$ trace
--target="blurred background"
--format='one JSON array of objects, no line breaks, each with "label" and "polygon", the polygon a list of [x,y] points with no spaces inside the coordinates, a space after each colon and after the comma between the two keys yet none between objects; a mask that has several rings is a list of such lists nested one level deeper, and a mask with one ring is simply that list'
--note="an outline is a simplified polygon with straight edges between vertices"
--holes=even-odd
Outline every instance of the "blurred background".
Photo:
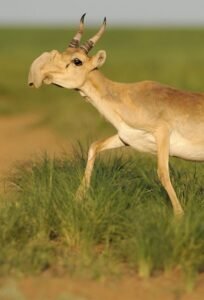
[{"label": "blurred background", "polygon": [[30,0],[19,0],[15,1],[9,0],[1,0],[0,22],[2,24],[47,25],[69,25],[75,24],[80,15],[87,12],[89,18],[88,22],[89,26],[98,24],[103,16],[107,16],[110,25],[121,26],[162,25],[183,25],[187,26],[192,25],[203,25],[203,0],[197,0],[191,1],[179,0],[166,1],[164,0],[155,0],[151,1],[145,0],[141,1],[137,0],[128,0],[124,1],[120,0],[116,1],[110,0],[97,1],[91,0],[80,1],[82,0],[60,0],[56,1],[42,0],[28,1]]},{"label": "blurred background", "polygon": [[[91,55],[104,48],[107,52],[107,60],[101,71],[108,77],[116,81],[130,82],[144,80],[156,80],[183,89],[204,91],[204,5],[202,0],[187,1],[183,0],[173,0],[169,1],[159,0],[150,1],[146,0],[141,1],[135,0],[118,1],[108,0],[100,1],[88,0],[82,1],[60,0],[56,1],[44,0],[29,1],[25,0],[0,0],[0,119],[0,135],[4,137],[2,144],[5,148],[3,157],[8,156],[9,146],[15,160],[14,149],[19,144],[20,160],[25,154],[25,146],[28,152],[37,149],[37,145],[41,145],[41,150],[51,148],[51,144],[61,144],[61,139],[71,145],[77,140],[83,143],[97,139],[111,134],[116,131],[87,103],[76,92],[49,86],[44,86],[38,90],[28,88],[27,83],[28,70],[33,60],[44,51],[55,49],[63,52],[77,29],[81,15],[86,12],[86,29],[83,40],[89,38],[100,26],[105,15],[107,19],[107,31],[91,53]],[[45,134],[41,136],[41,130],[45,130]],[[51,137],[46,138],[50,133]]]}]

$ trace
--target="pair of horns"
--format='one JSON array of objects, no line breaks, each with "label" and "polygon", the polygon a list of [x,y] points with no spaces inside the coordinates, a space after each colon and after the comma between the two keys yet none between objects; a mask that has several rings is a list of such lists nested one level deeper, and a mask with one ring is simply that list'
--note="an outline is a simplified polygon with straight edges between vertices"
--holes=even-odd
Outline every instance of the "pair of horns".
[{"label": "pair of horns", "polygon": [[83,14],[80,20],[80,24],[78,32],[76,34],[71,41],[68,47],[71,48],[79,48],[79,47],[87,54],[94,46],[99,39],[100,39],[104,32],[106,27],[106,19],[105,17],[102,25],[98,32],[91,38],[83,44],[80,47],[80,41],[84,31],[84,19],[86,14]]}]

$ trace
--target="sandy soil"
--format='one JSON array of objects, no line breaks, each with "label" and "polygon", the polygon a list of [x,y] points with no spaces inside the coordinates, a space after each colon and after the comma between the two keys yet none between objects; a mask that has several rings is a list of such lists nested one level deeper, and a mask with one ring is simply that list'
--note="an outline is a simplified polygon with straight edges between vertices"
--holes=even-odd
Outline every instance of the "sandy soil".
[{"label": "sandy soil", "polygon": [[134,276],[127,276],[121,279],[109,280],[108,279],[100,281],[92,280],[73,279],[68,277],[58,278],[43,276],[37,277],[18,279],[6,279],[0,280],[0,299],[3,300],[202,300],[204,297],[204,276],[200,276],[195,289],[193,292],[187,292],[178,277],[170,275],[158,276],[150,279],[142,280]]},{"label": "sandy soil", "polygon": [[[9,278],[0,278],[0,300],[200,300],[204,299],[204,275],[200,276],[195,289],[192,293],[186,293],[182,281],[176,276],[159,276],[146,280],[139,279],[134,275],[125,277],[119,280],[104,280],[100,281],[90,280],[74,279],[67,277],[52,277],[44,274],[38,277],[23,278],[19,279]],[[16,117],[0,118],[0,135],[1,139],[0,156],[0,177],[2,182],[6,173],[11,172],[16,162],[37,158],[35,157],[45,151],[51,156],[58,155],[64,150],[71,151],[71,145],[49,129],[45,127],[36,126],[39,122],[40,118],[32,115],[25,115]]]},{"label": "sandy soil", "polygon": [[48,128],[44,126],[39,126],[42,116],[30,115],[21,115],[23,116],[7,117],[0,117],[0,173],[1,189],[2,191],[3,179],[6,174],[12,172],[12,171],[17,163],[29,160],[34,160],[45,152],[51,157],[54,155],[60,155],[60,153],[65,152],[69,153],[71,150],[71,146],[67,140],[64,140],[55,133]]}]

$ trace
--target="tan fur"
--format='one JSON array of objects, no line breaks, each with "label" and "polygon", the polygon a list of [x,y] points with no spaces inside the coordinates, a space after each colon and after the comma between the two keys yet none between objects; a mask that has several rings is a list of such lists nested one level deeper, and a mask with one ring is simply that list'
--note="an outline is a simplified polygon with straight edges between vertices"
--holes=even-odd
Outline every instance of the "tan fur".
[{"label": "tan fur", "polygon": [[[128,84],[114,82],[106,78],[98,69],[105,62],[106,56],[105,51],[99,51],[96,55],[89,57],[81,48],[68,48],[65,52],[61,53],[55,50],[43,54],[34,61],[31,67],[29,75],[29,84],[38,87],[43,83],[49,84],[53,83],[66,88],[79,90],[80,94],[86,98],[118,131],[117,135],[102,141],[96,142],[91,145],[88,156],[88,160],[83,181],[79,190],[78,195],[82,195],[90,184],[91,175],[97,153],[104,150],[129,145],[138,150],[144,152],[150,152],[157,155],[158,163],[158,175],[171,200],[175,214],[179,215],[184,212],[178,200],[170,180],[168,163],[169,159],[169,155],[191,160],[204,161],[204,94],[183,91],[152,81],[146,81]],[[77,67],[73,62],[75,58],[81,59],[82,65]]]}]

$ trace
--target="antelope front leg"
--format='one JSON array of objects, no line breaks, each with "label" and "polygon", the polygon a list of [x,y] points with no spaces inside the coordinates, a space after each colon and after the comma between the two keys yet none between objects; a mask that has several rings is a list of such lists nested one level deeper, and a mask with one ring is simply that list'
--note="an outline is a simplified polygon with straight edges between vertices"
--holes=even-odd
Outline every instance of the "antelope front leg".
[{"label": "antelope front leg", "polygon": [[158,131],[156,135],[157,145],[158,165],[158,170],[157,170],[159,178],[166,191],[168,194],[172,204],[174,213],[176,216],[180,216],[184,213],[171,182],[169,172],[169,137],[170,139],[169,131],[167,128],[163,128],[159,130]]},{"label": "antelope front leg", "polygon": [[106,150],[125,146],[125,144],[120,139],[118,135],[114,135],[114,136],[92,143],[89,149],[88,154],[88,158],[84,176],[76,194],[76,198],[80,200],[81,199],[83,198],[86,192],[90,185],[91,177],[96,157],[99,152]]}]

